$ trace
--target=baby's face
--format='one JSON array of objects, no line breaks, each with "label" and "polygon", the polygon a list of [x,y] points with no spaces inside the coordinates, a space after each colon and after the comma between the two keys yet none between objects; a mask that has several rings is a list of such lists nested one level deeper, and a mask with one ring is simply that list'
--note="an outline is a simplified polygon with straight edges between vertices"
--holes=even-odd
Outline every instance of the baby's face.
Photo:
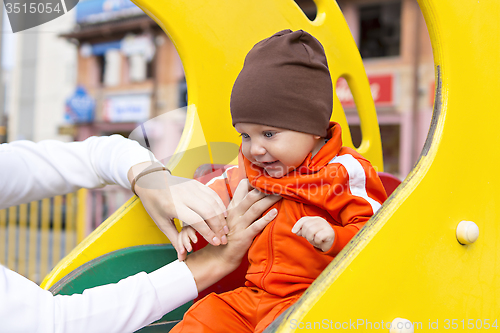
[{"label": "baby's face", "polygon": [[249,161],[265,170],[268,175],[274,178],[280,178],[300,166],[309,153],[319,150],[321,140],[319,136],[268,126],[249,123],[237,123],[234,128],[241,134],[242,140],[242,153]]}]

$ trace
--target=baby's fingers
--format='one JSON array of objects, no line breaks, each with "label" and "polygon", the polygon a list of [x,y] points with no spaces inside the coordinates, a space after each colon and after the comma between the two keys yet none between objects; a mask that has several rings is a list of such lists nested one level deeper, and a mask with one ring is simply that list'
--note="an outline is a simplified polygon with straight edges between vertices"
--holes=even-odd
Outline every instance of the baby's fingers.
[{"label": "baby's fingers", "polygon": [[195,244],[197,243],[198,239],[196,235],[196,233],[195,229],[192,228],[188,228],[187,231],[188,236],[192,243]]},{"label": "baby's fingers", "polygon": [[178,235],[178,238],[176,250],[177,252],[179,261],[182,261],[186,259],[187,255],[187,253],[192,251],[191,240],[189,234],[190,234],[189,230],[191,229],[192,231],[192,228],[187,227],[181,231]]},{"label": "baby's fingers", "polygon": [[291,231],[299,236],[302,236],[301,230],[304,225],[310,218],[308,217],[302,217],[296,222]]},{"label": "baby's fingers", "polygon": [[191,240],[190,235],[190,229],[192,228],[187,228],[189,229],[185,231],[180,233],[182,239],[181,240],[182,243],[185,249],[189,252],[193,251],[192,250]]},{"label": "baby's fingers", "polygon": [[333,242],[333,241],[335,238],[335,231],[332,229],[334,228],[328,227],[330,228],[325,228],[317,233],[316,232],[315,239],[318,242]]},{"label": "baby's fingers", "polygon": [[178,260],[180,261],[184,261],[185,260],[187,256],[187,252],[183,244],[180,240],[181,234],[179,234],[179,240],[176,247],[175,248],[178,256]]}]

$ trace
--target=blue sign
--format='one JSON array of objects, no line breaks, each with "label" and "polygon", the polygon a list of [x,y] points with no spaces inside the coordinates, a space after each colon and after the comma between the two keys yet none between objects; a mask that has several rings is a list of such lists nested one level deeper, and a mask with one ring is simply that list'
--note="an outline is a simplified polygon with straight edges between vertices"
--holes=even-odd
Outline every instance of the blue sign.
[{"label": "blue sign", "polygon": [[103,106],[103,113],[105,121],[114,122],[143,122],[149,119],[150,117],[151,96],[148,94],[129,94],[125,95],[106,96]]},{"label": "blue sign", "polygon": [[107,42],[95,44],[92,45],[92,54],[95,55],[104,55],[108,50],[115,49],[120,50],[121,48],[121,41],[115,41],[111,42]]},{"label": "blue sign", "polygon": [[85,1],[81,1],[76,8],[76,20],[78,24],[85,23],[92,24],[128,17],[140,15],[144,15],[143,11],[132,2],[129,0],[87,0]]},{"label": "blue sign", "polygon": [[93,121],[95,108],[95,103],[92,97],[88,95],[83,87],[77,87],[74,95],[67,99],[66,104],[65,120],[69,123],[89,123]]}]

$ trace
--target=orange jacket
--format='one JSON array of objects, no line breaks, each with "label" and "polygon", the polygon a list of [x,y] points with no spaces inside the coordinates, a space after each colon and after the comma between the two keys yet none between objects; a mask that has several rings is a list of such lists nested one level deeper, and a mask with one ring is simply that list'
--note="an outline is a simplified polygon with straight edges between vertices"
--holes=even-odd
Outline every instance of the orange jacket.
[{"label": "orange jacket", "polygon": [[[272,294],[284,296],[305,290],[378,209],[387,197],[382,184],[371,164],[353,149],[342,146],[340,125],[332,122],[328,132],[328,141],[311,160],[311,153],[297,169],[281,178],[271,178],[261,169],[252,164],[240,153],[240,167],[228,168],[223,175],[214,179],[207,184],[218,193],[227,205],[239,182],[246,175],[252,186],[267,193],[281,194],[284,198],[268,209],[278,208],[278,215],[255,239],[250,247],[248,256],[250,264],[246,276],[246,286],[256,286]],[[334,242],[330,250],[323,252],[315,248],[304,238],[293,234],[291,230],[295,223],[303,216],[320,216],[330,223],[336,234]]]}]

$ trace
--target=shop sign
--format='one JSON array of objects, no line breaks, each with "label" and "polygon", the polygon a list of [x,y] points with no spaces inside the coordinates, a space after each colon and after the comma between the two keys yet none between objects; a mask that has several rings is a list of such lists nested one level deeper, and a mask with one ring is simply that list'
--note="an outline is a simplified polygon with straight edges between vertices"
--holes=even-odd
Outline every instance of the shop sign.
[{"label": "shop sign", "polygon": [[[394,77],[392,74],[387,74],[383,75],[372,75],[368,76],[372,97],[376,106],[390,106],[394,105],[393,87]],[[355,107],[353,96],[345,79],[342,78],[337,81],[336,89],[336,93],[340,101],[344,107]]]},{"label": "shop sign", "polygon": [[151,96],[148,94],[132,94],[130,95],[121,95],[109,96],[105,99],[103,111],[104,115],[104,120],[110,122],[144,122],[150,118]]},{"label": "shop sign", "polygon": [[66,123],[72,124],[79,123],[88,123],[92,122],[94,118],[95,104],[94,100],[86,91],[83,87],[77,87],[74,94],[66,101],[65,115],[65,119]]},{"label": "shop sign", "polygon": [[143,11],[130,0],[88,0],[82,1],[76,7],[76,20],[79,25],[83,23],[88,24],[99,23],[118,19],[136,16],[140,15],[144,15]]}]

